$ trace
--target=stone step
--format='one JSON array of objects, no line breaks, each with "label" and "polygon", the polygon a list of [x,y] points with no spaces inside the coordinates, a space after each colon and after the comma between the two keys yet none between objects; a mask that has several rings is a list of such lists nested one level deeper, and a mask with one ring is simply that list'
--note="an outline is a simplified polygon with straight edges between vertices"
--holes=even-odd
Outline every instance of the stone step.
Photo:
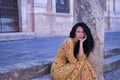
[{"label": "stone step", "polygon": [[104,58],[106,58],[111,56],[116,55],[120,53],[120,48],[117,48],[113,49],[109,49],[108,51],[104,51]]},{"label": "stone step", "polygon": [[[104,60],[104,72],[106,76],[107,74],[107,78],[109,73],[107,72],[112,72],[113,71],[120,67],[120,54],[118,53],[117,55],[106,57]],[[45,75],[41,77],[34,78],[31,80],[51,80],[50,74],[46,74],[48,75]],[[112,78],[115,79],[115,78],[116,77]],[[120,70],[119,69],[119,71],[120,71]],[[118,76],[118,73],[117,74]],[[116,78],[116,80],[117,80],[117,79]]]},{"label": "stone step", "polygon": [[49,73],[50,71],[51,62],[47,61],[41,61],[43,62],[37,61],[33,62],[32,60],[31,62],[27,63],[29,62],[23,63],[22,63],[6,66],[0,67],[0,80],[29,80],[35,77],[43,76],[44,75]]},{"label": "stone step", "polygon": [[[48,62],[46,63],[47,62],[43,62],[43,63],[38,61],[37,63],[35,62],[29,62],[29,64],[27,63],[18,64],[10,66],[8,66],[0,67],[0,79],[3,80],[22,80],[27,79],[27,80],[29,79],[32,80],[30,79],[35,80],[51,80],[50,75],[48,74],[49,75],[44,75],[48,73],[49,73],[50,67],[51,66],[51,62],[46,61]],[[115,55],[104,59],[104,72],[107,72],[119,67],[120,67],[120,55]],[[39,76],[43,76],[44,77],[39,77]],[[34,78],[34,77],[38,77],[39,78]],[[38,63],[40,64],[37,64]]]},{"label": "stone step", "polygon": [[[66,37],[47,37],[45,38],[36,38],[28,40],[9,41],[8,42],[4,41],[1,41],[0,44],[0,80],[29,80],[29,79],[37,77],[42,76],[45,74],[49,73],[50,67],[53,60],[56,54],[58,48],[60,44]],[[53,42],[54,40],[54,44]]]},{"label": "stone step", "polygon": [[15,33],[0,33],[1,34],[0,37],[0,41],[4,41],[15,40],[28,39],[34,38],[35,36],[36,35],[32,32],[19,32]]},{"label": "stone step", "polygon": [[105,80],[120,80],[120,68],[116,68],[118,69],[115,69],[109,72],[104,73],[104,76]]},{"label": "stone step", "polygon": [[32,80],[52,80],[50,76],[50,74],[48,74],[44,75],[44,76],[31,79]]},{"label": "stone step", "polygon": [[104,58],[104,67],[103,68],[104,72],[112,71],[112,70],[117,68],[120,67],[120,54],[118,53],[117,55],[109,56],[111,57]]}]

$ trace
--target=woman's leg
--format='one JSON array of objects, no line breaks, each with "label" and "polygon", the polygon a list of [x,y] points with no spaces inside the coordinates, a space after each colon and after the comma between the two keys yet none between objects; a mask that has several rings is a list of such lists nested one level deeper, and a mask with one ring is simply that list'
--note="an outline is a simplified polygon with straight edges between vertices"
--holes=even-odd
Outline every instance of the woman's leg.
[{"label": "woman's leg", "polygon": [[51,76],[53,79],[54,80],[66,80],[66,79],[71,73],[75,68],[76,64],[72,64],[68,63],[67,64],[55,70],[52,70],[51,72]]}]

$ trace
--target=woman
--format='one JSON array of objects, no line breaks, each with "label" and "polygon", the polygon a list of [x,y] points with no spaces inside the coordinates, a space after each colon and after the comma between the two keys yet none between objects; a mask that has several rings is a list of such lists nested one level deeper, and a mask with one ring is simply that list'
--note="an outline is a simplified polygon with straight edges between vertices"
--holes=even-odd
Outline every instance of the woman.
[{"label": "woman", "polygon": [[94,41],[89,28],[88,27],[85,23],[78,23],[74,25],[70,33],[69,39],[68,37],[63,43],[58,50],[58,52],[55,59],[52,64],[51,69],[51,76],[53,80],[95,80],[97,76],[95,72],[92,67],[86,59],[88,57],[89,57],[90,52],[93,50],[94,46]]}]

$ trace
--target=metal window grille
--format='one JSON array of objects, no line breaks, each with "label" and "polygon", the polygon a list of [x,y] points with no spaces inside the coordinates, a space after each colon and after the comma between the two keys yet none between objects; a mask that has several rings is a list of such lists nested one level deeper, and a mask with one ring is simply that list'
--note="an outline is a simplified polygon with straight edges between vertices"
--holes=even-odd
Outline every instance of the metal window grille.
[{"label": "metal window grille", "polygon": [[19,31],[19,27],[18,24],[19,24],[18,17],[18,11],[17,0],[0,0],[0,33],[5,32],[15,32]]},{"label": "metal window grille", "polygon": [[56,12],[59,13],[69,13],[70,10],[69,5],[69,0],[56,0]]}]

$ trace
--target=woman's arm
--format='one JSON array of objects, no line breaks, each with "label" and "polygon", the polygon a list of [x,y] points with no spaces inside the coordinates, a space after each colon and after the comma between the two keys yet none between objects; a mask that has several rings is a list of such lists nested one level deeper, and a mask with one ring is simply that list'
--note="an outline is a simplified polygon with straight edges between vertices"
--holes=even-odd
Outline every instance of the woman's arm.
[{"label": "woman's arm", "polygon": [[85,38],[81,40],[80,41],[79,48],[79,52],[77,56],[80,57],[83,55],[84,51],[83,47],[83,43],[87,38],[86,34],[85,37]]},{"label": "woman's arm", "polygon": [[78,55],[80,56],[84,53],[83,46],[83,42],[81,41],[80,40],[79,51]]},{"label": "woman's arm", "polygon": [[69,63],[76,63],[77,62],[77,58],[74,57],[73,49],[74,51],[73,47],[73,43],[71,39],[70,38],[65,42],[65,46],[64,47],[66,56]]}]

